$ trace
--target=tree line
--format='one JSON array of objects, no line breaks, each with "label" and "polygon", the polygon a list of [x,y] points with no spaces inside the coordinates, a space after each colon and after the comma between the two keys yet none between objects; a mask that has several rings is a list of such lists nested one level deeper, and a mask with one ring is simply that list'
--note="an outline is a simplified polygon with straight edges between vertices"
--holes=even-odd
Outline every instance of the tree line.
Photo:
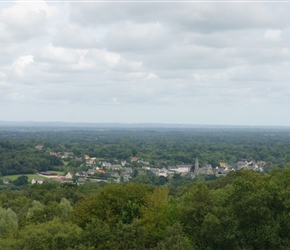
[{"label": "tree line", "polygon": [[[265,129],[258,130],[252,129],[245,130],[235,129],[228,130],[216,129],[199,129],[168,131],[166,130],[154,130],[150,131],[146,130],[133,131],[127,130],[102,131],[96,130],[75,130],[55,131],[45,130],[25,132],[19,132],[19,130],[3,131],[0,128],[0,173],[3,175],[35,173],[41,171],[45,171],[54,167],[62,166],[64,162],[59,158],[48,153],[52,151],[57,152],[65,152],[72,151],[76,157],[81,157],[85,154],[113,162],[116,160],[125,160],[129,161],[131,157],[136,156],[140,159],[148,161],[154,166],[172,165],[185,163],[194,164],[194,159],[198,157],[201,167],[209,163],[214,167],[218,165],[220,161],[225,162],[229,165],[233,165],[240,160],[261,160],[267,162],[266,172],[275,166],[282,167],[290,162],[290,143],[288,139],[290,132],[286,129],[275,130]],[[80,164],[79,162],[69,159],[69,166],[77,168]],[[34,148],[37,145],[43,145],[43,150],[38,150]]]}]

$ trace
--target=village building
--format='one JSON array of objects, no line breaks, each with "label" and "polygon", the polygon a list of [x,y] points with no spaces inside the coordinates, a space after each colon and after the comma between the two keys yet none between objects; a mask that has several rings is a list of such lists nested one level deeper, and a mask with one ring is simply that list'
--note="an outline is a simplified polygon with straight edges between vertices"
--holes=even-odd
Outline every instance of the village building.
[{"label": "village building", "polygon": [[118,172],[107,172],[108,175],[113,178],[117,178],[121,176],[120,175]]},{"label": "village building", "polygon": [[130,167],[126,167],[125,170],[125,172],[130,173],[134,172],[132,171],[134,170]]},{"label": "village building", "polygon": [[85,159],[86,165],[91,165],[96,164],[96,158],[92,158],[88,159]]},{"label": "village building", "polygon": [[58,157],[59,155],[59,153],[55,152],[50,152],[50,155]]},{"label": "village building", "polygon": [[78,172],[74,175],[80,177],[85,177],[87,174],[87,172],[83,171],[82,172]]},{"label": "village building", "polygon": [[146,161],[140,160],[137,162],[145,165],[150,165],[150,163]]},{"label": "village building", "polygon": [[102,165],[102,167],[107,168],[111,168],[112,164],[108,162],[103,162]]},{"label": "village building", "polygon": [[4,178],[2,179],[3,183],[4,184],[9,184],[9,179],[8,178]]},{"label": "village building", "polygon": [[31,180],[31,184],[43,184],[44,180],[40,178],[34,178]]},{"label": "village building", "polygon": [[54,178],[58,177],[58,174],[57,173],[43,172],[39,172],[38,175],[41,176],[42,176],[46,178]]},{"label": "village building", "polygon": [[84,158],[85,160],[90,159],[90,156],[86,154],[85,153]]},{"label": "village building", "polygon": [[194,175],[195,176],[197,176],[199,173],[199,162],[197,157],[196,156],[195,162]]},{"label": "village building", "polygon": [[167,177],[168,175],[168,170],[167,169],[163,167],[164,168],[160,169],[158,176],[161,177],[159,176]]},{"label": "village building", "polygon": [[65,177],[65,178],[70,179],[74,178],[73,177],[73,175],[69,172],[68,172]]},{"label": "village building", "polygon": [[224,162],[220,162],[219,164],[220,168],[226,168],[227,166],[228,165]]},{"label": "village building", "polygon": [[212,166],[212,165],[209,164],[201,168],[199,168],[199,170],[198,174],[213,175],[214,173]]},{"label": "village building", "polygon": [[122,169],[122,166],[119,164],[114,164],[110,167],[108,167],[112,170],[118,170]]},{"label": "village building", "polygon": [[138,161],[138,157],[132,157],[131,159],[131,163],[132,162]]}]

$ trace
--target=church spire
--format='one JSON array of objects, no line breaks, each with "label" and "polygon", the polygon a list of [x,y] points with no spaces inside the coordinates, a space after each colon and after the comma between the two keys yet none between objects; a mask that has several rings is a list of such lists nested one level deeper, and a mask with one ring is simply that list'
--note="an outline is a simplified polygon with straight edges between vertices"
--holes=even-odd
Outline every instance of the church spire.
[{"label": "church spire", "polygon": [[194,175],[197,176],[199,172],[199,162],[197,157],[196,156],[195,162]]}]

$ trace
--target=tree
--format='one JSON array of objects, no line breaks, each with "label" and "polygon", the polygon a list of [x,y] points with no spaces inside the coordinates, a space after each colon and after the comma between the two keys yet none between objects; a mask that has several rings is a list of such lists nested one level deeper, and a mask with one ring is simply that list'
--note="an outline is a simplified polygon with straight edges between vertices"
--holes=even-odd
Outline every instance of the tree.
[{"label": "tree", "polygon": [[39,224],[32,224],[27,226],[23,228],[17,233],[17,237],[13,238],[9,238],[1,243],[0,244],[1,249],[22,249],[37,250],[41,249],[45,250],[72,249],[77,249],[76,247],[78,246],[81,239],[82,229],[73,224],[66,222],[62,222],[59,220],[55,220]]},{"label": "tree", "polygon": [[59,217],[63,220],[69,219],[68,218],[73,209],[72,205],[71,205],[70,201],[65,198],[62,198],[62,199],[59,205],[60,214]]},{"label": "tree", "polygon": [[0,235],[4,235],[6,233],[10,231],[15,230],[18,228],[18,219],[16,213],[13,212],[10,208],[6,209],[0,207]]},{"label": "tree", "polygon": [[21,186],[29,184],[28,177],[23,175],[21,176],[20,176],[13,182],[15,186]]},{"label": "tree", "polygon": [[153,192],[148,194],[146,198],[145,203],[141,209],[141,217],[140,221],[144,227],[146,234],[146,247],[149,248],[156,246],[159,241],[164,238],[165,234],[165,229],[169,226],[174,223],[175,217],[172,212],[177,210],[171,207],[169,201],[168,192],[169,192],[168,188],[163,186],[164,187],[157,187]]},{"label": "tree", "polygon": [[33,223],[37,224],[49,221],[51,221],[60,216],[62,216],[60,209],[60,207],[58,203],[54,201],[45,206],[40,203],[41,202],[35,201],[34,200],[32,208],[28,211],[28,220]]},{"label": "tree", "polygon": [[127,224],[140,214],[139,213],[138,210],[143,203],[144,203],[144,199],[150,187],[146,185],[142,184],[135,184],[129,183],[124,185],[116,184],[111,184],[99,189],[96,193],[89,196],[77,203],[74,210],[72,214],[72,218],[75,223],[80,226],[84,228],[86,224],[90,222],[94,219],[102,221],[110,225],[114,225],[123,219]]},{"label": "tree", "polygon": [[145,231],[139,221],[135,220],[132,224],[128,224],[118,223],[115,229],[111,232],[112,239],[111,243],[109,247],[111,249],[117,249],[121,250],[126,249],[136,249],[140,250],[145,249]]},{"label": "tree", "polygon": [[167,249],[174,250],[191,250],[195,249],[192,243],[183,231],[182,226],[178,223],[173,224],[175,225],[166,228],[165,238],[161,240],[154,249],[157,250],[169,250]]},{"label": "tree", "polygon": [[213,197],[210,191],[203,182],[199,182],[191,188],[188,192],[183,195],[182,200],[180,211],[181,211],[181,221],[184,226],[185,231],[196,244],[198,244],[201,238],[200,231],[204,221],[205,217],[208,213],[212,211],[214,203],[213,202]]}]

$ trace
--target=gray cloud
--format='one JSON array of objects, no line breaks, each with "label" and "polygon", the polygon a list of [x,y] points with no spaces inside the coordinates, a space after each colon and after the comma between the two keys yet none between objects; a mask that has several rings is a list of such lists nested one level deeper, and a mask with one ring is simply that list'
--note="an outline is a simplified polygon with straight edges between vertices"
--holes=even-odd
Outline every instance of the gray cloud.
[{"label": "gray cloud", "polygon": [[184,29],[189,30],[197,30],[203,32],[211,32],[221,30],[232,30],[263,27],[280,27],[287,16],[284,9],[284,15],[276,15],[277,12],[282,13],[281,5],[266,4],[260,3],[177,3],[140,3],[137,2],[133,3],[72,3],[70,17],[72,21],[88,26],[96,26],[105,25],[128,21],[139,23],[159,22],[163,22],[173,27],[171,28],[185,26]]},{"label": "gray cloud", "polygon": [[26,40],[30,40],[37,37],[41,36],[45,34],[47,30],[47,22],[51,19],[57,18],[60,14],[57,8],[48,6],[44,1],[40,1],[33,3],[17,1],[13,5],[5,7],[0,10],[0,42],[22,42]]},{"label": "gray cloud", "polygon": [[91,32],[87,30],[75,25],[67,25],[60,28],[57,35],[56,36],[53,40],[53,44],[57,46],[62,46],[72,48],[92,48],[94,47],[98,44],[92,34],[89,33]]},{"label": "gray cloud", "polygon": [[[50,120],[108,122],[155,122],[233,124],[265,124],[290,125],[290,120],[279,118],[282,109],[289,106],[290,55],[289,38],[290,40],[289,4],[263,3],[94,3],[72,3],[68,4],[39,2],[37,3],[25,3],[17,2],[4,5],[0,8],[0,111],[4,120]],[[272,121],[269,116],[276,117]]]}]

